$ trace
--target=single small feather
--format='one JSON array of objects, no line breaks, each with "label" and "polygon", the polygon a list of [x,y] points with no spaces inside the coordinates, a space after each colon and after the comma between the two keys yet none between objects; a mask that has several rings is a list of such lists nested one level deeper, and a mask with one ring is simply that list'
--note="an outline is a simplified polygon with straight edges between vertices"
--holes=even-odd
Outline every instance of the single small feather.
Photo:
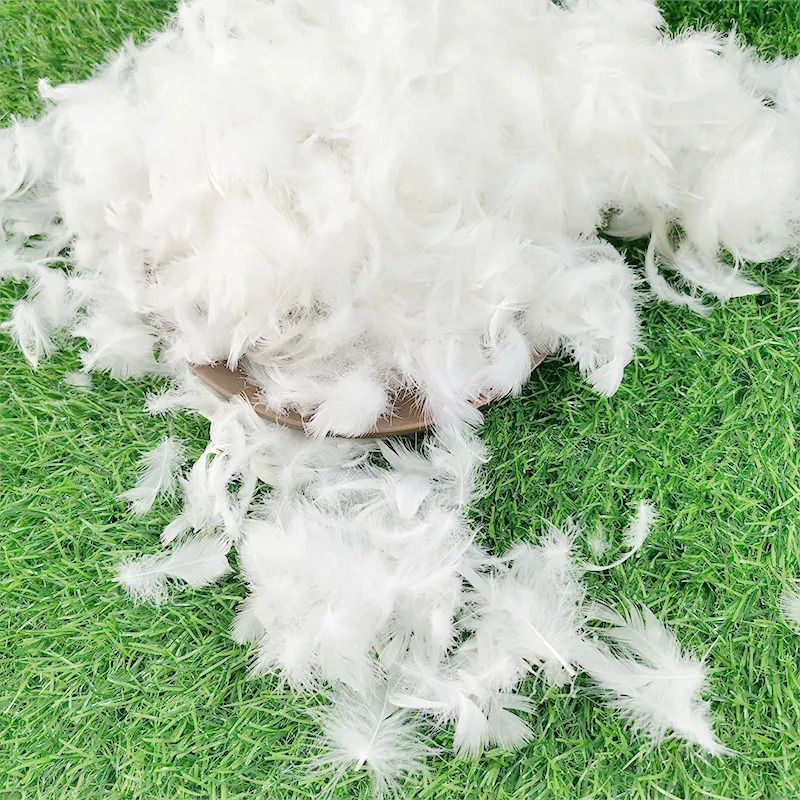
[{"label": "single small feather", "polygon": [[143,514],[150,510],[158,494],[170,495],[174,493],[179,472],[184,462],[184,448],[181,442],[171,437],[165,437],[154,449],[143,456],[140,462],[140,476],[135,486],[122,494],[121,498],[129,503],[131,511],[137,514]]},{"label": "single small feather", "polygon": [[377,687],[358,693],[342,688],[335,690],[331,704],[316,712],[322,727],[325,752],[315,763],[322,773],[333,771],[335,783],[347,769],[365,770],[370,778],[374,798],[397,796],[403,779],[424,769],[424,761],[435,752],[425,741],[414,723],[412,713],[405,709],[398,709],[389,702],[386,687]]},{"label": "single small feather", "polygon": [[80,390],[89,391],[92,387],[92,379],[90,374],[82,371],[73,371],[65,374],[62,381],[66,384]]},{"label": "single small feather", "polygon": [[609,546],[608,538],[604,529],[600,524],[587,538],[587,544],[592,554],[595,558],[599,558],[605,554],[608,550]]},{"label": "single small feather", "polygon": [[206,537],[193,539],[173,549],[170,554],[162,556],[151,556],[124,563],[118,568],[117,581],[134,599],[151,602],[158,604],[168,597],[169,580],[181,580],[195,590],[212,583],[230,571],[227,554],[231,544],[223,537]]},{"label": "single small feather", "polygon": [[636,515],[626,531],[625,537],[626,543],[632,552],[636,552],[641,548],[650,532],[650,529],[657,516],[654,506],[648,502],[643,501],[638,504]]},{"label": "single small feather", "polygon": [[[657,516],[654,506],[650,502],[642,501],[638,504],[636,514],[625,532],[625,542],[629,549],[613,562],[604,565],[590,564],[584,564],[584,570],[592,572],[606,571],[618,567],[638,552],[643,545]],[[594,551],[594,545],[590,540],[590,548]]]},{"label": "single small feather", "polygon": [[795,626],[800,626],[800,589],[795,588],[784,591],[779,600],[779,607],[786,619]]},{"label": "single small feather", "polygon": [[631,607],[624,616],[607,607],[595,607],[592,617],[612,625],[601,633],[608,643],[586,642],[580,662],[595,683],[606,692],[610,705],[654,743],[658,744],[670,730],[688,741],[698,744],[707,752],[718,755],[730,752],[716,739],[711,726],[709,703],[701,697],[706,688],[706,675],[703,663],[689,654],[683,653],[675,636],[646,606],[639,609]]}]

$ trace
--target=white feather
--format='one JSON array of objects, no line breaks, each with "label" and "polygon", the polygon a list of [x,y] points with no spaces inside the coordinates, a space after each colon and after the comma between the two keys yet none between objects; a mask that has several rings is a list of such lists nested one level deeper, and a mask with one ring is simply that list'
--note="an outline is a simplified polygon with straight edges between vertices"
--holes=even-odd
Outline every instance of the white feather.
[{"label": "white feather", "polygon": [[587,537],[587,544],[592,554],[595,558],[599,558],[607,552],[609,547],[608,537],[605,530],[599,523],[592,532]]},{"label": "white feather", "polygon": [[[0,329],[8,330],[16,344],[33,368],[37,368],[41,360],[51,354],[55,347],[53,336],[60,329],[69,325],[75,311],[75,303],[71,297],[65,273],[59,268],[48,269],[36,263],[30,267],[32,278],[27,298],[16,303],[13,307],[9,321],[0,325]],[[0,280],[4,277],[0,272]]]},{"label": "white feather", "polygon": [[425,760],[435,752],[420,735],[409,712],[395,707],[391,704],[385,687],[377,686],[370,691],[356,694],[348,690],[338,690],[331,696],[330,705],[316,713],[321,723],[325,753],[316,761],[318,768],[333,773],[336,780],[348,769],[363,770],[369,775],[374,796],[378,798],[398,794],[400,783],[405,777],[423,771]]},{"label": "white feather", "polygon": [[176,547],[167,555],[146,557],[121,564],[117,572],[117,581],[134,599],[152,602],[157,604],[167,599],[170,580],[181,580],[194,589],[201,588],[217,580],[231,570],[226,556],[231,544],[221,537],[206,537],[188,541]]},{"label": "white feather", "polygon": [[636,513],[625,533],[625,542],[629,550],[635,553],[641,548],[648,536],[653,522],[657,519],[657,514],[653,505],[647,501],[643,501],[638,504]]},{"label": "white feather", "polygon": [[131,510],[137,514],[143,514],[150,510],[156,498],[161,494],[169,496],[174,494],[179,473],[184,461],[184,447],[181,442],[171,437],[165,437],[155,448],[143,456],[140,462],[140,475],[135,486],[120,496],[130,505]]},{"label": "white feather", "polygon": [[620,655],[602,644],[586,645],[580,662],[592,679],[606,694],[609,704],[636,728],[657,744],[671,730],[679,736],[699,745],[710,754],[722,754],[728,751],[717,740],[711,727],[709,705],[702,695],[707,690],[705,670],[702,662],[682,652],[674,635],[645,607],[639,610],[630,606],[625,617],[607,608],[597,607],[594,614],[596,618],[611,625],[601,634]]},{"label": "white feather", "polygon": [[252,600],[246,600],[240,606],[235,618],[231,633],[233,640],[239,644],[248,644],[257,642],[266,632],[260,621]]},{"label": "white feather", "polygon": [[88,316],[74,327],[74,335],[86,340],[89,346],[81,355],[85,370],[107,371],[115,378],[141,377],[145,375],[158,373],[153,353],[155,340],[148,328],[138,317],[123,310],[112,308],[101,313],[97,312]]},{"label": "white feather", "polygon": [[786,589],[781,595],[779,599],[779,608],[789,623],[795,626],[800,626],[800,590],[794,588],[792,589]]},{"label": "white feather", "polygon": [[92,387],[92,378],[88,373],[81,371],[73,371],[65,374],[63,380],[65,384],[84,391],[89,391]]},{"label": "white feather", "polygon": [[316,408],[312,418],[307,427],[309,432],[316,436],[324,436],[330,433],[349,436],[355,436],[370,429],[387,410],[388,400],[386,393],[377,381],[364,374],[354,373],[339,378],[328,386],[320,387],[320,392],[323,399]]},{"label": "white feather", "polygon": [[[625,26],[602,4],[575,2],[566,9],[543,0],[471,5],[467,11],[413,0],[360,8],[335,0],[325,12],[245,0],[188,0],[167,31],[139,47],[129,45],[85,83],[40,88],[49,103],[41,121],[16,123],[0,140],[0,214],[10,275],[34,277],[29,298],[14,312],[9,329],[33,364],[54,348],[53,333],[64,326],[85,340],[84,365],[120,378],[179,372],[186,362],[240,364],[265,391],[267,404],[309,412],[311,433],[357,435],[371,428],[398,392],[412,389],[441,424],[479,423],[476,400],[519,390],[530,372],[530,354],[556,349],[571,355],[592,386],[605,395],[615,392],[639,342],[640,280],[612,244],[602,239],[603,226],[618,236],[652,235],[644,272],[655,295],[703,311],[698,291],[727,299],[758,290],[739,267],[747,259],[764,262],[795,253],[800,206],[800,137],[792,90],[794,62],[764,63],[730,37],[698,33],[670,39],[650,0],[625,0]],[[63,282],[62,252],[68,244],[72,269],[65,303],[39,301],[36,283]],[[677,274],[689,293],[670,287],[658,268]]]},{"label": "white feather", "polygon": [[647,538],[653,523],[658,517],[653,504],[643,501],[638,504],[636,514],[626,530],[624,538],[628,549],[616,560],[606,565],[584,564],[583,568],[587,571],[595,572],[611,570],[621,565],[640,550]]},{"label": "white feather", "polygon": [[508,557],[510,565],[490,578],[469,577],[478,595],[474,641],[480,656],[486,661],[503,654],[532,670],[540,670],[551,683],[565,683],[576,675],[575,663],[582,640],[583,613],[582,606],[584,592],[570,558],[574,532],[551,529],[538,547],[517,547]]},{"label": "white feather", "polygon": [[[569,682],[583,664],[629,718],[657,741],[670,730],[718,752],[703,701],[704,670],[648,612],[612,618],[606,645],[587,645],[583,587],[570,557],[573,527],[497,559],[477,547],[467,511],[481,493],[486,450],[475,434],[482,399],[518,391],[531,371],[531,353],[563,353],[600,394],[614,393],[640,342],[640,308],[645,292],[705,314],[704,292],[723,300],[757,291],[741,265],[797,256],[800,224],[800,106],[796,89],[798,61],[763,62],[731,37],[699,32],[671,38],[651,0],[552,3],[548,0],[487,2],[185,0],[166,31],[124,49],[86,82],[40,89],[48,104],[43,118],[0,132],[0,277],[29,278],[29,292],[5,325],[34,367],[54,349],[63,328],[84,339],[83,366],[119,377],[168,376],[178,385],[149,400],[151,412],[187,409],[210,419],[210,444],[180,483],[184,508],[161,534],[165,544],[195,531],[199,537],[120,569],[119,580],[136,598],[162,600],[173,580],[200,587],[228,571],[227,547],[237,544],[248,596],[234,626],[235,639],[253,643],[253,672],[272,672],[297,688],[337,687],[327,726],[331,766],[367,768],[378,791],[390,791],[425,758],[411,714],[454,726],[455,750],[470,757],[489,745],[520,746],[531,734],[516,686],[532,672],[553,683]],[[314,440],[264,425],[241,400],[225,403],[189,376],[187,364],[219,361],[245,370],[267,407],[304,413]],[[362,435],[409,390],[437,427],[420,448],[321,438],[329,434]],[[127,500],[141,512],[174,483],[173,456],[166,449],[154,454]],[[651,238],[641,278],[604,234]],[[654,516],[643,503],[626,535],[626,551],[608,569],[639,551]],[[388,672],[399,683],[378,687]]]},{"label": "white feather", "polygon": [[37,368],[41,360],[52,352],[53,346],[49,328],[32,303],[23,300],[16,303],[12,310],[10,318],[7,322],[2,323],[2,329],[9,332],[16,345],[33,368]]}]

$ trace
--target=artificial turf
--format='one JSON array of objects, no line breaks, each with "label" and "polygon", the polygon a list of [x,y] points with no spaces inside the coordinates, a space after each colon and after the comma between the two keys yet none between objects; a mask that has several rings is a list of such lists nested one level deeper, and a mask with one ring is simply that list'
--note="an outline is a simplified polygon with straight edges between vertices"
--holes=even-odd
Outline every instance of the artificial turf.
[{"label": "artificial turf", "polygon": [[[521,397],[500,403],[490,411],[483,435],[492,448],[487,495],[475,511],[485,542],[501,551],[517,540],[536,537],[545,518],[558,522],[575,515],[589,531],[599,526],[616,535],[639,498],[652,498],[662,517],[639,556],[608,575],[591,576],[590,591],[597,597],[646,603],[672,625],[682,643],[708,660],[715,729],[736,755],[711,759],[674,740],[654,749],[628,732],[613,713],[591,698],[580,680],[573,688],[531,689],[540,701],[535,740],[518,753],[489,752],[475,762],[435,759],[430,774],[406,785],[409,798],[518,800],[598,798],[763,799],[800,797],[800,639],[787,628],[776,609],[776,597],[800,570],[800,462],[796,448],[800,412],[798,350],[800,276],[781,263],[752,272],[767,288],[763,295],[735,301],[706,318],[659,304],[644,313],[644,347],[613,399],[596,397],[567,364],[552,359],[539,369]],[[112,581],[114,566],[124,556],[157,551],[157,532],[175,509],[164,503],[143,520],[129,517],[117,496],[134,482],[137,457],[168,432],[186,439],[192,455],[200,452],[207,437],[204,422],[185,416],[151,418],[142,410],[144,395],[156,385],[96,377],[90,393],[63,385],[62,376],[79,365],[75,342],[34,373],[4,336],[0,340],[0,798],[63,800],[217,798],[221,800],[317,798],[327,786],[306,777],[315,728],[294,696],[271,680],[246,678],[247,651],[231,643],[227,630],[243,588],[233,577],[201,592],[181,594],[161,609],[129,603]],[[44,75],[54,82],[84,78],[103,56],[131,34],[139,39],[160,26],[174,3],[158,0],[0,0],[0,116],[36,113],[35,81]],[[670,26],[736,24],[740,33],[766,54],[794,55],[800,48],[800,5],[788,2],[671,2],[662,6]],[[334,798],[368,797],[365,778],[352,774],[333,793]],[[23,286],[0,286],[0,317],[5,317]]]}]

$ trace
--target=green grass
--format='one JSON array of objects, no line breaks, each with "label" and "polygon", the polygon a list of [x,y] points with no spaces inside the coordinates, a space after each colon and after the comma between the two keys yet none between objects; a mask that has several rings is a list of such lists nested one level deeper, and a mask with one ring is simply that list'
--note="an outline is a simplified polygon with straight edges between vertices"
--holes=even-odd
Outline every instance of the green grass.
[{"label": "green grass", "polygon": [[[733,302],[707,319],[663,305],[648,310],[644,319],[645,345],[615,398],[594,396],[569,366],[551,360],[540,369],[522,397],[495,406],[483,432],[494,453],[489,472],[490,492],[476,511],[492,547],[537,535],[543,520],[577,515],[586,526],[619,531],[639,498],[652,498],[663,516],[641,554],[618,570],[590,580],[593,595],[647,603],[672,624],[682,642],[708,659],[716,729],[738,756],[711,760],[674,741],[653,750],[626,731],[613,714],[588,696],[583,684],[542,695],[534,742],[518,753],[489,752],[478,762],[437,759],[429,776],[408,787],[411,798],[526,800],[553,798],[728,798],[738,800],[800,797],[800,640],[784,626],[775,607],[778,593],[800,570],[800,462],[797,451],[800,399],[798,274],[775,265],[756,274],[769,289],[763,295]],[[158,609],[129,604],[112,581],[114,565],[126,555],[157,551],[157,532],[172,510],[162,505],[143,521],[129,517],[116,496],[134,481],[137,457],[169,431],[188,440],[195,454],[204,444],[205,424],[188,416],[159,421],[144,414],[142,402],[149,385],[95,378],[95,390],[84,394],[59,382],[79,362],[73,345],[33,374],[5,337],[0,340],[0,799],[46,798],[50,800],[317,798],[324,787],[303,778],[313,728],[295,697],[269,680],[246,679],[247,651],[232,644],[227,631],[243,587],[233,578]],[[104,0],[0,0],[0,116],[36,112],[35,79],[76,80],[126,36],[158,28],[172,3]],[[670,24],[729,24],[736,18],[741,34],[767,54],[798,52],[800,6],[792,3],[693,2],[664,5]],[[367,783],[356,775],[338,787],[338,798],[367,797]],[[22,286],[0,288],[0,317],[5,317]]]}]

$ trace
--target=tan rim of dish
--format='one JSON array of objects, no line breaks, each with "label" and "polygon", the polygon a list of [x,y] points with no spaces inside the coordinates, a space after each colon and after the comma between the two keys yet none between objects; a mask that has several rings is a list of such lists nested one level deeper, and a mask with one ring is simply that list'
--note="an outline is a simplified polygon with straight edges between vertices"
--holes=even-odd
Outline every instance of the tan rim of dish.
[{"label": "tan rim of dish", "polygon": [[[224,397],[243,396],[250,404],[260,417],[293,429],[305,432],[307,419],[295,412],[277,413],[268,408],[258,397],[258,389],[250,383],[241,371],[232,371],[222,362],[208,365],[190,365],[192,369],[204,383]],[[405,435],[421,432],[431,425],[432,421],[425,416],[414,395],[402,395],[397,397],[391,413],[379,419],[374,428],[359,438],[369,438]],[[482,398],[474,404],[478,407],[483,407],[497,398]],[[544,359],[544,355],[536,355],[532,362],[532,369],[538,367]]]}]

